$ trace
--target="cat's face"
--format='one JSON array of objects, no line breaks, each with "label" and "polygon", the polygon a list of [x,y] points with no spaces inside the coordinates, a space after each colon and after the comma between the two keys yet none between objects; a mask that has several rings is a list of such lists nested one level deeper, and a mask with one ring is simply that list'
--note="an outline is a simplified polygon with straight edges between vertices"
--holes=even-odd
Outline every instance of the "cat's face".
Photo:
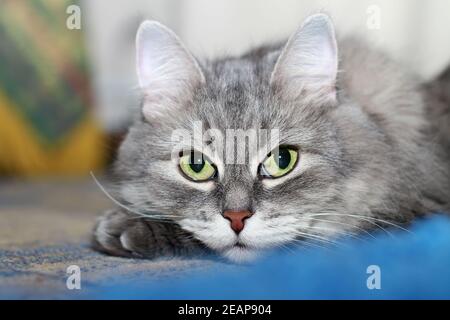
[{"label": "cat's face", "polygon": [[[155,219],[167,217],[175,222],[209,247],[234,260],[246,260],[255,256],[260,250],[284,245],[303,238],[324,241],[324,237],[347,229],[351,225],[343,218],[337,219],[334,214],[347,208],[342,197],[343,179],[346,169],[332,113],[337,104],[335,86],[337,67],[337,50],[332,26],[326,16],[317,15],[312,17],[293,35],[284,49],[267,49],[242,58],[203,64],[201,68],[170,31],[157,23],[144,23],[138,34],[138,71],[140,83],[144,91],[143,116],[132,128],[121,148],[116,170],[122,179],[121,197],[133,208],[142,213],[153,211],[159,212]],[[200,132],[201,139],[194,138]]]}]

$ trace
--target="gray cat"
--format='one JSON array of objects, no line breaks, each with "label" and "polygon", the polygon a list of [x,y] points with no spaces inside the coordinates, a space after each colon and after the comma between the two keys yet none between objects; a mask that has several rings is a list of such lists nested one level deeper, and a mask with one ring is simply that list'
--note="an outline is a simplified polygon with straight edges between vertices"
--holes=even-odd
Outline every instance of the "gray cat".
[{"label": "gray cat", "polygon": [[[406,225],[415,218],[429,213],[450,211],[450,73],[445,74],[430,84],[423,84],[387,57],[355,39],[342,39],[337,43],[332,23],[326,14],[317,14],[309,17],[284,45],[263,46],[242,56],[201,62],[192,57],[173,32],[156,22],[144,22],[137,33],[137,70],[143,96],[141,117],[135,121],[121,147],[113,170],[118,207],[99,218],[94,233],[94,248],[113,255],[148,258],[208,252],[215,252],[234,261],[251,260],[265,249],[297,243],[328,244],[339,236],[369,233],[372,229]],[[226,141],[244,141],[245,151],[254,146],[248,136],[228,136],[228,129],[243,132],[271,130],[279,135],[275,146],[272,138],[258,140],[262,152],[246,155],[244,163],[236,161],[236,145],[228,142],[223,150],[212,146],[215,137],[207,136],[193,146],[184,146],[172,138],[175,130],[191,131],[200,121],[202,133],[208,130],[224,134]]]}]

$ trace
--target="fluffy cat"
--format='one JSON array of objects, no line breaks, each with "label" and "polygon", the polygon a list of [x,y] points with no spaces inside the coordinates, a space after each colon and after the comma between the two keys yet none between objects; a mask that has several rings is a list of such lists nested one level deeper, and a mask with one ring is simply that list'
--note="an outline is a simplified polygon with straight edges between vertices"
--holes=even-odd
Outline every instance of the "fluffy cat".
[{"label": "fluffy cat", "polygon": [[[94,245],[98,250],[115,255],[146,258],[213,251],[234,261],[250,260],[264,249],[309,241],[326,244],[337,236],[367,233],[374,228],[405,225],[417,216],[450,210],[450,121],[449,76],[445,75],[431,83],[423,84],[383,54],[369,48],[361,41],[354,39],[336,40],[331,19],[322,13],[309,17],[284,45],[262,46],[242,56],[209,61],[197,61],[185,48],[174,33],[157,22],[144,22],[137,33],[137,72],[143,95],[141,117],[135,121],[121,147],[113,170],[119,207],[100,217],[94,231]],[[171,137],[175,129],[191,130],[200,121],[203,131],[210,129],[223,133],[228,129],[277,129],[280,141],[274,147],[268,139],[263,147],[270,151],[260,158],[249,155],[244,164],[225,161],[227,154],[234,153],[234,146],[226,147],[223,153],[210,148],[208,139],[201,141],[201,146],[180,148]]]}]

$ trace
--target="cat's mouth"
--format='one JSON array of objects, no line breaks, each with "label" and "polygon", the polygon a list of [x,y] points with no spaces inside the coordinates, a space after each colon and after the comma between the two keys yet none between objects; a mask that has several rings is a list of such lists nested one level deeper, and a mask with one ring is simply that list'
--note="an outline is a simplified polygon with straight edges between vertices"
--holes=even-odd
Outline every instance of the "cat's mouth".
[{"label": "cat's mouth", "polygon": [[232,247],[242,248],[246,249],[249,248],[248,245],[245,244],[239,241],[235,243]]},{"label": "cat's mouth", "polygon": [[226,249],[236,248],[243,249],[252,250],[256,250],[256,248],[246,243],[240,239],[238,238],[233,244],[229,245]]},{"label": "cat's mouth", "polygon": [[258,250],[258,248],[248,244],[238,239],[235,243],[227,247],[225,250],[236,249],[234,250],[247,251],[253,251]]},{"label": "cat's mouth", "polygon": [[257,255],[258,250],[257,249],[246,244],[238,240],[234,244],[229,246],[222,251],[225,257],[235,262],[246,262],[254,260],[258,254]]},{"label": "cat's mouth", "polygon": [[244,243],[240,240],[236,240],[236,242],[225,247],[222,250],[238,249],[242,249],[253,250],[256,248],[253,248],[247,244]]}]

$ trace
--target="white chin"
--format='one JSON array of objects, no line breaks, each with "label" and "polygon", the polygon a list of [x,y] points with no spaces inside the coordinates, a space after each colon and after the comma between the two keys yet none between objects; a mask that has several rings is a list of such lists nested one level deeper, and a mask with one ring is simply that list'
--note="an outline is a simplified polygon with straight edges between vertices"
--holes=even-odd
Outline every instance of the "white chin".
[{"label": "white chin", "polygon": [[226,249],[226,250],[222,252],[222,255],[226,257],[228,259],[234,262],[239,263],[249,262],[254,260],[259,256],[259,252],[257,250],[243,247],[233,246],[232,248]]}]

